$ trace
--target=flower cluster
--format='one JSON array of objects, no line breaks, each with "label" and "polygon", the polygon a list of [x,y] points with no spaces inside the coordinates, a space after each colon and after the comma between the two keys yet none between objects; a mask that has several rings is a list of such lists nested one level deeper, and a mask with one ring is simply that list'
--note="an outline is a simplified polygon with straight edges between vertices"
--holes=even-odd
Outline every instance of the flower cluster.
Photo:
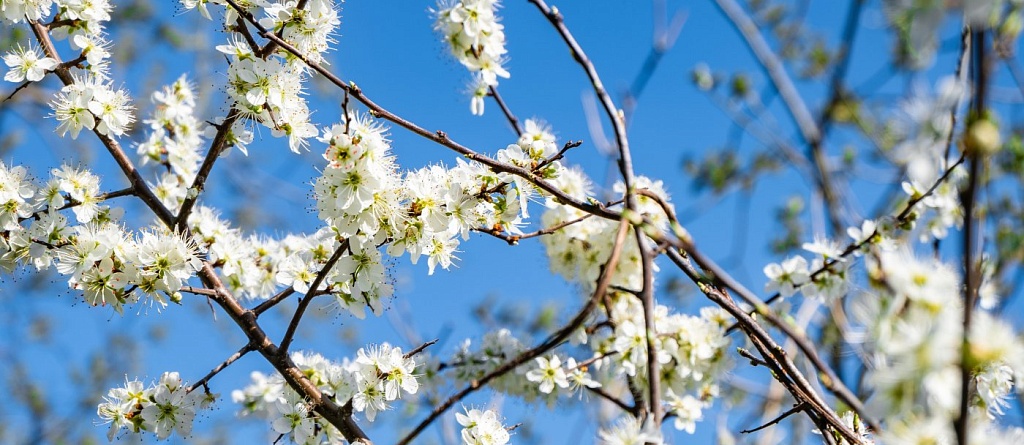
[{"label": "flower cluster", "polygon": [[[702,419],[702,410],[708,407],[719,392],[717,381],[730,365],[725,353],[730,342],[724,334],[728,319],[723,310],[704,308],[699,316],[672,313],[667,306],[657,305],[654,311],[656,360],[661,366],[661,382],[668,410],[677,417],[676,428],[692,432],[696,421]],[[586,292],[593,292],[598,278],[610,256],[615,242],[617,223],[599,218],[585,218],[585,213],[549,199],[547,209],[542,217],[543,225],[550,227],[571,223],[542,239],[553,271],[580,284]],[[605,314],[615,327],[584,340],[592,349],[596,360],[594,367],[603,370],[601,385],[608,386],[616,378],[627,376],[639,385],[646,385],[648,356],[644,311],[640,300],[629,292],[609,291]],[[669,228],[669,214],[661,203],[673,211],[661,182],[640,176],[636,178],[635,187],[661,198],[656,199],[646,193],[637,195],[637,212],[655,228],[663,231]],[[623,241],[622,250],[609,288],[638,289],[642,287],[642,265],[635,236],[627,236]],[[564,194],[582,201],[592,201],[592,184],[581,171],[566,168],[553,182]],[[561,387],[561,379],[558,373],[542,367],[541,390],[556,385]],[[621,182],[613,189],[620,194],[627,192]]]},{"label": "flower cluster", "polygon": [[[702,410],[710,406],[719,393],[718,382],[731,365],[726,352],[730,342],[724,331],[730,320],[721,309],[709,307],[702,309],[700,316],[671,313],[668,307],[659,304],[654,311],[654,345],[660,369],[661,385],[668,411],[677,416],[676,428],[693,432],[694,423],[702,418]],[[625,293],[610,294],[609,318],[616,323],[613,331],[590,340],[595,356],[603,357],[595,363],[596,367],[608,366],[610,376],[628,376],[639,384],[647,385],[647,343],[642,304],[635,296]]]},{"label": "flower cluster", "polygon": [[484,99],[490,88],[498,85],[498,77],[508,78],[511,74],[502,66],[506,61],[506,55],[504,28],[499,22],[496,11],[499,6],[499,0],[461,0],[453,3],[441,3],[435,14],[435,30],[443,36],[443,41],[448,45],[453,56],[475,75],[470,90],[472,94],[471,110],[474,115],[482,115],[484,110]]},{"label": "flower cluster", "polygon": [[[18,23],[24,20],[37,21],[44,17],[49,16],[54,3],[56,3],[52,0],[6,0],[0,9],[4,19],[14,23]],[[58,7],[69,2],[57,0]]]},{"label": "flower cluster", "polygon": [[[953,169],[946,180],[938,184],[931,194],[923,198],[919,204],[920,208],[915,208],[914,217],[914,226],[921,242],[943,239],[948,235],[950,228],[961,228],[964,217],[963,210],[959,198],[959,191],[964,180],[967,176],[966,170],[961,166]],[[925,190],[911,182],[903,182],[903,189],[910,198],[916,198],[924,195]]]},{"label": "flower cluster", "polygon": [[[839,245],[829,240],[819,239],[812,243],[805,243],[802,248],[817,255],[810,263],[801,256],[790,257],[781,263],[771,263],[765,266],[763,271],[770,281],[766,284],[766,292],[777,292],[784,297],[792,296],[798,289],[807,297],[830,301],[845,295],[849,287],[848,269],[850,265],[842,255],[843,251]],[[851,236],[859,234],[859,228],[856,232],[851,232]]]},{"label": "flower cluster", "polygon": [[[542,239],[552,270],[567,279],[577,282],[588,292],[593,291],[601,271],[611,254],[615,241],[617,222],[599,218],[588,218],[586,213],[578,209],[560,204],[548,198],[547,208],[540,220],[546,228],[586,218],[562,228]],[[631,289],[640,289],[642,285],[642,269],[641,256],[634,235],[626,237],[610,286]],[[593,184],[582,171],[575,169],[566,169],[563,173],[552,181],[563,193],[575,199],[583,201],[592,200]],[[667,228],[668,215],[654,199],[642,195],[637,197],[638,206],[637,211],[660,229]],[[638,176],[634,185],[638,189],[644,189],[661,197],[664,202],[668,202],[668,197],[661,182]],[[617,193],[625,192],[624,184],[619,183],[614,186]]]},{"label": "flower cluster", "polygon": [[504,427],[494,411],[490,410],[469,409],[464,413],[457,413],[456,418],[459,424],[463,426],[461,433],[462,443],[466,445],[503,445],[509,442],[510,436],[509,432]]},{"label": "flower cluster", "polygon": [[[414,373],[416,364],[414,358],[405,356],[400,348],[384,343],[360,348],[354,360],[345,360],[339,363],[331,361],[318,354],[297,352],[291,354],[292,360],[321,392],[341,404],[351,403],[356,412],[362,412],[368,421],[373,422],[378,413],[388,409],[388,403],[401,398],[402,394],[415,394],[420,386]],[[232,392],[233,401],[242,405],[241,415],[254,415],[268,420],[276,432],[287,436],[296,444],[343,443],[344,439],[338,430],[328,422],[310,409],[310,404],[291,388],[279,373],[269,376],[254,371],[250,386]]]},{"label": "flower cluster", "polygon": [[606,428],[602,428],[598,433],[599,443],[603,445],[628,445],[649,444],[660,445],[664,443],[664,439],[660,431],[651,427],[635,417],[627,415],[621,418],[614,424]]},{"label": "flower cluster", "polygon": [[[320,141],[328,145],[323,157],[329,162],[314,185],[319,214],[340,236],[348,237],[352,245],[366,246],[367,265],[380,264],[380,259],[374,247],[390,239],[387,251],[392,257],[408,253],[413,264],[426,255],[430,273],[438,266],[449,268],[461,239],[466,240],[472,230],[515,233],[527,215],[526,206],[534,187],[516,176],[491,171],[478,164],[458,161],[455,167],[429,166],[400,175],[392,156],[384,128],[365,116],[343,116],[343,122],[324,129]],[[499,151],[496,158],[526,168],[533,168],[546,177],[556,177],[562,168],[556,161],[540,167],[545,158],[554,154],[554,136],[542,125],[529,120],[526,125],[533,130],[517,142]],[[372,287],[376,281],[352,282],[351,287],[363,294],[377,292]],[[375,270],[368,278],[378,275]]]},{"label": "flower cluster", "polygon": [[[280,239],[246,234],[222,220],[216,210],[199,205],[189,219],[189,224],[196,241],[208,254],[209,261],[218,268],[226,286],[239,297],[251,300],[263,300],[275,294],[281,286],[291,287],[300,292],[308,291],[309,287],[335,250],[341,247],[341,242],[331,230],[324,229],[309,235],[292,234]],[[348,281],[347,276],[339,276],[341,260],[336,267],[328,271],[322,290],[335,281]],[[364,306],[360,303],[349,307],[356,315],[361,315]]]},{"label": "flower cluster", "polygon": [[186,197],[188,188],[196,175],[201,159],[200,149],[204,141],[202,137],[203,125],[194,117],[195,99],[191,86],[184,75],[172,84],[152,94],[152,100],[156,106],[152,117],[145,121],[150,131],[146,140],[138,145],[137,152],[142,160],[142,164],[153,163],[163,166],[159,179],[153,189],[156,194],[169,209],[175,210]]},{"label": "flower cluster", "polygon": [[[239,32],[234,32],[227,44],[217,46],[217,50],[229,57],[227,93],[235,103],[234,108],[247,120],[255,121],[270,129],[274,137],[287,137],[290,149],[297,153],[308,145],[308,139],[317,136],[317,129],[310,120],[311,114],[304,96],[304,84],[310,73],[303,60],[274,45],[263,47],[254,44]],[[290,1],[268,2],[240,2],[246,13],[259,18],[261,25],[287,41],[308,60],[325,64],[322,54],[328,50],[340,21],[336,5],[330,0],[313,0],[305,3],[303,8],[298,8],[300,2]],[[210,18],[208,3],[226,4],[215,0],[182,0],[182,5],[189,10],[198,8],[204,17]],[[243,128],[233,126],[230,130],[233,134],[229,139],[236,140],[243,151],[246,138],[251,139]],[[225,7],[224,18],[230,30],[239,16],[232,7]]]},{"label": "flower cluster", "polygon": [[[564,354],[550,353],[493,380],[490,386],[496,390],[531,402],[540,399],[552,404],[561,396],[583,395],[587,388],[609,387],[612,391],[624,390],[624,377],[628,375],[637,385],[646,385],[646,346],[643,325],[643,312],[639,300],[628,294],[616,293],[612,295],[613,307],[609,318],[616,321],[615,333],[588,338],[585,334],[574,336],[574,344],[590,344],[594,357],[583,364]],[[729,362],[725,354],[729,341],[724,332],[728,319],[720,309],[705,308],[699,317],[670,313],[667,307],[659,305],[656,311],[656,344],[667,411],[676,418],[675,428],[693,433],[696,425],[719,392],[717,381],[728,368]],[[469,382],[477,380],[525,352],[525,346],[505,328],[486,334],[476,349],[468,339],[445,368],[455,380]],[[439,372],[436,365],[423,373],[430,375]],[[591,366],[601,372],[595,376],[590,373]]]},{"label": "flower cluster", "polygon": [[[891,422],[883,435],[890,441],[904,443],[922,433],[938,438],[952,438],[951,420],[959,414],[961,345],[963,338],[961,284],[956,272],[950,267],[934,259],[921,259],[903,249],[874,255],[869,265],[869,276],[875,285],[873,291],[860,294],[850,310],[865,332],[865,353],[873,360],[864,381],[874,392],[867,405],[870,413]],[[1019,370],[1024,369],[1024,345],[1005,322],[986,312],[978,312],[968,337],[968,353],[976,395],[971,404],[973,428],[983,429],[990,420],[1003,413]],[[919,428],[925,424],[932,425],[927,433]]]},{"label": "flower cluster", "polygon": [[[201,266],[196,244],[178,235],[159,229],[144,230],[137,235],[130,234],[116,221],[124,211],[118,208],[112,209],[100,203],[99,178],[90,172],[65,165],[51,172],[51,179],[43,186],[33,184],[23,167],[9,167],[0,163],[0,199],[4,207],[0,210],[0,259],[4,268],[10,270],[20,264],[30,264],[40,271],[55,265],[58,272],[69,277],[68,283],[71,288],[83,291],[85,301],[92,305],[109,305],[120,313],[124,304],[138,301],[141,293],[161,307],[166,306],[168,299],[175,300],[181,297],[176,294],[184,284]],[[59,211],[71,207],[79,225],[71,225]]]},{"label": "flower cluster", "polygon": [[230,44],[218,46],[217,49],[231,58],[227,74],[229,81],[227,93],[235,102],[236,109],[248,119],[258,122],[270,129],[275,137],[288,137],[289,147],[295,154],[308,145],[307,139],[316,136],[316,128],[310,121],[310,112],[303,96],[303,81],[306,75],[306,68],[299,62],[289,62],[282,57],[272,57],[265,59],[256,56],[245,41],[239,38]]},{"label": "flower cluster", "polygon": [[73,139],[77,137],[82,130],[94,130],[103,135],[112,137],[123,135],[134,121],[129,95],[125,90],[113,88],[109,82],[97,76],[88,75],[83,78],[76,78],[75,82],[62,88],[51,104],[55,117],[59,122],[57,132],[62,136],[70,132]]},{"label": "flower cluster", "polygon": [[264,9],[264,16],[259,23],[266,28],[280,35],[282,39],[290,43],[311,60],[320,63],[324,63],[323,54],[329,49],[329,45],[334,42],[333,35],[340,22],[337,10],[332,0],[312,0],[307,2],[302,9],[297,8],[298,3],[289,1],[281,1],[270,3]]},{"label": "flower cluster", "polygon": [[[3,18],[16,24],[26,19],[34,22],[48,16],[55,7],[57,15],[63,20],[55,21],[50,33],[58,39],[68,39],[71,48],[79,53],[79,58],[74,61],[86,71],[83,75],[74,75],[72,83],[64,87],[56,96],[51,104],[55,118],[59,121],[58,133],[62,136],[70,132],[75,139],[82,129],[94,130],[105,136],[114,137],[123,135],[134,121],[129,96],[125,90],[113,86],[107,75],[110,55],[108,49],[110,45],[104,33],[104,23],[110,20],[111,5],[108,0],[83,1],[69,0],[13,0],[4,2],[0,9]],[[26,80],[32,82],[41,80],[45,73],[58,68],[57,54],[48,54],[44,58],[35,48],[18,46],[4,57],[4,62],[10,69],[4,80],[15,82]]]},{"label": "flower cluster", "polygon": [[133,435],[149,432],[156,435],[158,439],[165,439],[175,432],[186,439],[191,433],[192,425],[197,411],[208,406],[213,399],[199,391],[189,390],[183,383],[177,372],[167,372],[160,378],[159,382],[146,388],[139,380],[127,381],[124,386],[110,389],[97,410],[98,416],[106,423],[110,424],[107,436],[110,441],[123,429]]}]

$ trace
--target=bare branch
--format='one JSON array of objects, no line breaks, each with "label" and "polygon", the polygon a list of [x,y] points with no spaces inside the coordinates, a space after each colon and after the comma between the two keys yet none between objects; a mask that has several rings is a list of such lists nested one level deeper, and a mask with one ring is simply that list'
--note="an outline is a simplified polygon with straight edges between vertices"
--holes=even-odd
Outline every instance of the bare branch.
[{"label": "bare branch", "polygon": [[518,119],[511,111],[506,104],[495,86],[491,85],[488,90],[488,95],[494,98],[495,101],[518,136],[522,136],[523,132]]},{"label": "bare branch", "polygon": [[253,345],[250,343],[244,346],[235,353],[227,358],[226,360],[214,368],[205,376],[190,386],[186,391],[190,393],[201,386],[206,387],[208,382],[221,371],[248,353],[254,350]]},{"label": "bare branch", "polygon": [[806,408],[806,403],[801,402],[797,404],[792,408],[788,410],[769,422],[755,428],[741,431],[741,433],[746,434],[752,433],[769,427],[777,424],[782,420]]}]

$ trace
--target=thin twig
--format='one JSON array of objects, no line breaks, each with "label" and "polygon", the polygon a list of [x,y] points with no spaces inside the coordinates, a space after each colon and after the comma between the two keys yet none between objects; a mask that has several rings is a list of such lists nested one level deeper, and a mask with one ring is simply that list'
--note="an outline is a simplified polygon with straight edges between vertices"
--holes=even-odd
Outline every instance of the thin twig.
[{"label": "thin twig", "polygon": [[175,219],[175,227],[180,232],[187,224],[188,218],[201,193],[204,189],[208,177],[221,153],[228,147],[228,136],[231,132],[231,128],[240,115],[237,109],[232,107],[225,119],[218,127],[210,148],[193,181]]},{"label": "thin twig", "polygon": [[282,339],[280,343],[279,349],[282,353],[286,353],[293,339],[301,319],[306,309],[311,301],[316,295],[320,285],[343,254],[349,247],[349,239],[345,239],[340,243],[338,247],[321,269],[311,284],[305,296],[301,299]]},{"label": "thin twig", "polygon": [[[56,209],[45,208],[34,213],[27,217],[19,218],[19,222],[23,222],[30,219],[39,218],[44,214],[54,210],[61,211],[73,208],[82,205],[82,203],[69,198],[67,203]],[[130,187],[123,189],[101,194],[96,197],[94,202],[102,202],[113,198],[134,195],[135,191],[134,187]]]},{"label": "thin twig", "polygon": [[495,101],[511,125],[518,136],[522,136],[523,130],[518,119],[511,111],[506,104],[495,86],[491,85],[488,90],[488,95],[494,98]]},{"label": "thin twig", "polygon": [[217,295],[215,291],[210,289],[200,288],[195,287],[191,286],[183,286],[180,291],[189,293],[199,295],[210,297],[216,297]]},{"label": "thin twig", "polygon": [[264,312],[275,306],[296,292],[293,286],[279,292],[271,298],[257,305],[252,311],[257,317],[261,315]]},{"label": "thin twig", "polygon": [[579,140],[575,141],[569,141],[565,143],[562,149],[561,149],[555,154],[539,163],[535,168],[534,166],[532,170],[539,171],[551,163],[559,160],[564,158],[565,153],[571,149],[582,145],[583,140]]},{"label": "thin twig", "polygon": [[14,89],[3,101],[0,101],[0,104],[6,103],[8,101],[14,98],[17,93],[26,88],[34,82],[32,81],[25,81]]},{"label": "thin twig", "polygon": [[611,403],[617,406],[624,411],[628,413],[634,412],[635,408],[630,406],[621,400],[612,395],[600,387],[585,387],[586,390],[596,395],[602,399]]},{"label": "thin twig", "polygon": [[474,228],[472,230],[488,234],[505,241],[510,245],[515,245],[522,240],[551,234],[556,232],[561,229],[583,221],[595,215],[590,214],[586,214],[578,218],[560,223],[550,227],[533,232],[521,235],[507,235],[494,228],[489,229],[485,228]]},{"label": "thin twig", "polygon": [[186,392],[189,393],[201,386],[206,387],[207,383],[215,376],[224,369],[248,353],[254,350],[253,346],[250,342],[230,356],[223,362],[214,368],[205,376],[191,385]]},{"label": "thin twig", "polygon": [[407,359],[412,357],[416,355],[424,350],[428,347],[437,343],[440,339],[435,339],[423,343],[412,350],[411,350],[402,356]]},{"label": "thin twig", "polygon": [[792,408],[788,410],[769,422],[755,428],[741,431],[742,434],[747,434],[759,431],[773,425],[777,424],[782,420],[806,408],[806,403],[802,402],[797,404]]}]

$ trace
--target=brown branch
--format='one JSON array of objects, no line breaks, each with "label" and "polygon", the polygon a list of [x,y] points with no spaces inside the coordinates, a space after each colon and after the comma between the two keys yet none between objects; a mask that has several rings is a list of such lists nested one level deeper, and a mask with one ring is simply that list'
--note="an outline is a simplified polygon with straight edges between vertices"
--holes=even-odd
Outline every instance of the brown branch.
[{"label": "brown branch", "polygon": [[565,153],[569,150],[578,146],[582,145],[583,140],[578,140],[576,141],[569,141],[565,143],[562,149],[561,149],[555,154],[539,163],[536,167],[532,167],[534,171],[539,171],[551,163],[559,160],[564,158]]},{"label": "brown branch", "polygon": [[774,419],[762,425],[752,429],[746,430],[741,431],[742,434],[747,434],[755,432],[777,424],[782,420],[806,408],[806,403],[802,402],[797,404],[792,408],[783,413]]},{"label": "brown branch", "polygon": [[435,339],[423,343],[402,356],[407,359],[412,357],[418,354],[424,350],[428,347],[437,343],[440,339]]},{"label": "brown branch", "polygon": [[14,98],[17,93],[26,88],[34,82],[30,81],[25,81],[14,89],[3,101],[0,101],[0,105],[1,104],[5,103]]},{"label": "brown branch", "polygon": [[345,239],[340,244],[333,254],[327,261],[311,284],[305,296],[301,299],[282,339],[279,348],[282,353],[286,353],[305,311],[312,299],[316,296],[318,288],[339,259],[349,247],[349,239]]},{"label": "brown branch", "polygon": [[[683,250],[703,269],[710,272],[716,281],[723,284],[727,288],[737,293],[742,299],[755,308],[756,312],[782,331],[787,337],[791,338],[819,372],[823,374],[820,380],[823,386],[858,413],[872,429],[879,430],[879,423],[868,416],[863,403],[836,376],[835,372],[818,356],[816,348],[804,335],[798,332],[786,322],[780,319],[755,295],[732,277],[713,261],[706,257],[688,240],[681,240],[679,247]],[[803,379],[802,375],[791,362],[783,362],[780,357],[780,362],[786,365],[787,371],[796,380]],[[666,252],[670,258],[678,257],[679,253],[671,249]],[[816,398],[822,405],[826,405],[812,390],[811,395]],[[707,277],[701,277],[702,282],[697,284],[706,283]],[[778,346],[777,351],[784,356],[782,348]],[[829,409],[829,415],[834,417],[835,413]],[[744,312],[744,317],[750,317]],[[771,348],[776,350],[776,345]],[[674,259],[676,263],[681,264]]]},{"label": "brown branch", "polygon": [[292,286],[279,292],[271,298],[257,305],[252,311],[257,317],[261,315],[264,312],[268,310],[295,293],[295,290]]},{"label": "brown branch", "polygon": [[522,136],[523,132],[518,119],[511,111],[506,104],[495,86],[491,85],[488,90],[488,95],[493,98],[511,125],[518,136]]},{"label": "brown branch", "polygon": [[202,191],[214,164],[224,149],[228,147],[228,136],[234,123],[238,119],[240,114],[237,109],[233,106],[224,120],[217,128],[217,132],[211,144],[210,148],[193,181],[175,219],[175,229],[181,232],[187,225],[187,220]]},{"label": "brown branch", "polygon": [[[970,335],[973,319],[973,310],[976,303],[981,282],[980,264],[976,264],[976,241],[979,229],[985,226],[984,212],[975,212],[978,190],[982,185],[982,174],[987,168],[988,160],[985,153],[980,153],[975,149],[967,152],[969,174],[966,189],[961,192],[960,198],[964,211],[964,227],[962,243],[964,275],[963,304],[963,326],[960,367],[961,384],[959,413],[954,423],[958,444],[965,445],[969,443],[970,424],[969,426],[970,402],[973,397],[971,390],[972,375],[970,347]],[[989,60],[987,56],[986,31],[982,30],[972,30],[971,43],[972,54],[974,59],[972,72],[974,89],[972,112],[974,119],[985,119],[988,82]]]},{"label": "brown branch", "polygon": [[214,297],[217,295],[216,292],[210,289],[201,288],[197,288],[192,286],[183,286],[180,291],[189,293],[199,295],[210,297]]},{"label": "brown branch", "polygon": [[628,405],[626,403],[604,390],[600,387],[585,387],[586,390],[596,395],[602,399],[611,403],[617,406],[624,411],[628,413],[633,413],[635,410],[635,408]]},{"label": "brown branch", "polygon": [[[820,421],[842,434],[850,443],[862,443],[857,434],[850,430],[822,398],[817,394],[785,352],[753,318],[737,306],[727,294],[709,282],[705,275],[696,271],[678,251],[671,249],[666,252],[671,261],[698,285],[703,293],[713,302],[719,305],[739,321],[742,328],[765,360],[765,365],[772,369],[774,377],[788,389],[797,399],[808,403],[809,409],[817,414],[811,418],[819,423],[815,417],[820,416]],[[689,255],[704,269],[709,269],[690,252]],[[863,413],[863,407],[860,403],[860,410],[853,408],[859,413]],[[878,425],[868,420],[868,424],[874,428]],[[777,326],[782,330],[786,326]],[[728,281],[725,286],[730,288]]]},{"label": "brown branch", "polygon": [[506,241],[510,245],[515,245],[522,240],[551,234],[561,229],[583,221],[595,215],[587,214],[578,218],[560,223],[547,228],[521,235],[507,235],[494,228],[489,229],[485,228],[474,228],[472,230],[487,234]]},{"label": "brown branch", "polygon": [[201,386],[205,388],[211,379],[224,369],[248,353],[254,350],[253,345],[249,343],[230,356],[223,362],[214,368],[205,376],[190,386],[185,392],[189,393]]}]

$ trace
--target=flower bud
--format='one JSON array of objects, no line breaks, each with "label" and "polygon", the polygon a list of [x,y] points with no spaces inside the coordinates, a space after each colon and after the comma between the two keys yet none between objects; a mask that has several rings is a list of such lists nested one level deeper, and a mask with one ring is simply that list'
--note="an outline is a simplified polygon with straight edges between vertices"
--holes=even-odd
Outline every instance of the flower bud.
[{"label": "flower bud", "polygon": [[1001,148],[1002,143],[998,125],[993,120],[986,116],[972,122],[968,127],[963,139],[962,147],[967,154],[985,156],[994,154]]}]

